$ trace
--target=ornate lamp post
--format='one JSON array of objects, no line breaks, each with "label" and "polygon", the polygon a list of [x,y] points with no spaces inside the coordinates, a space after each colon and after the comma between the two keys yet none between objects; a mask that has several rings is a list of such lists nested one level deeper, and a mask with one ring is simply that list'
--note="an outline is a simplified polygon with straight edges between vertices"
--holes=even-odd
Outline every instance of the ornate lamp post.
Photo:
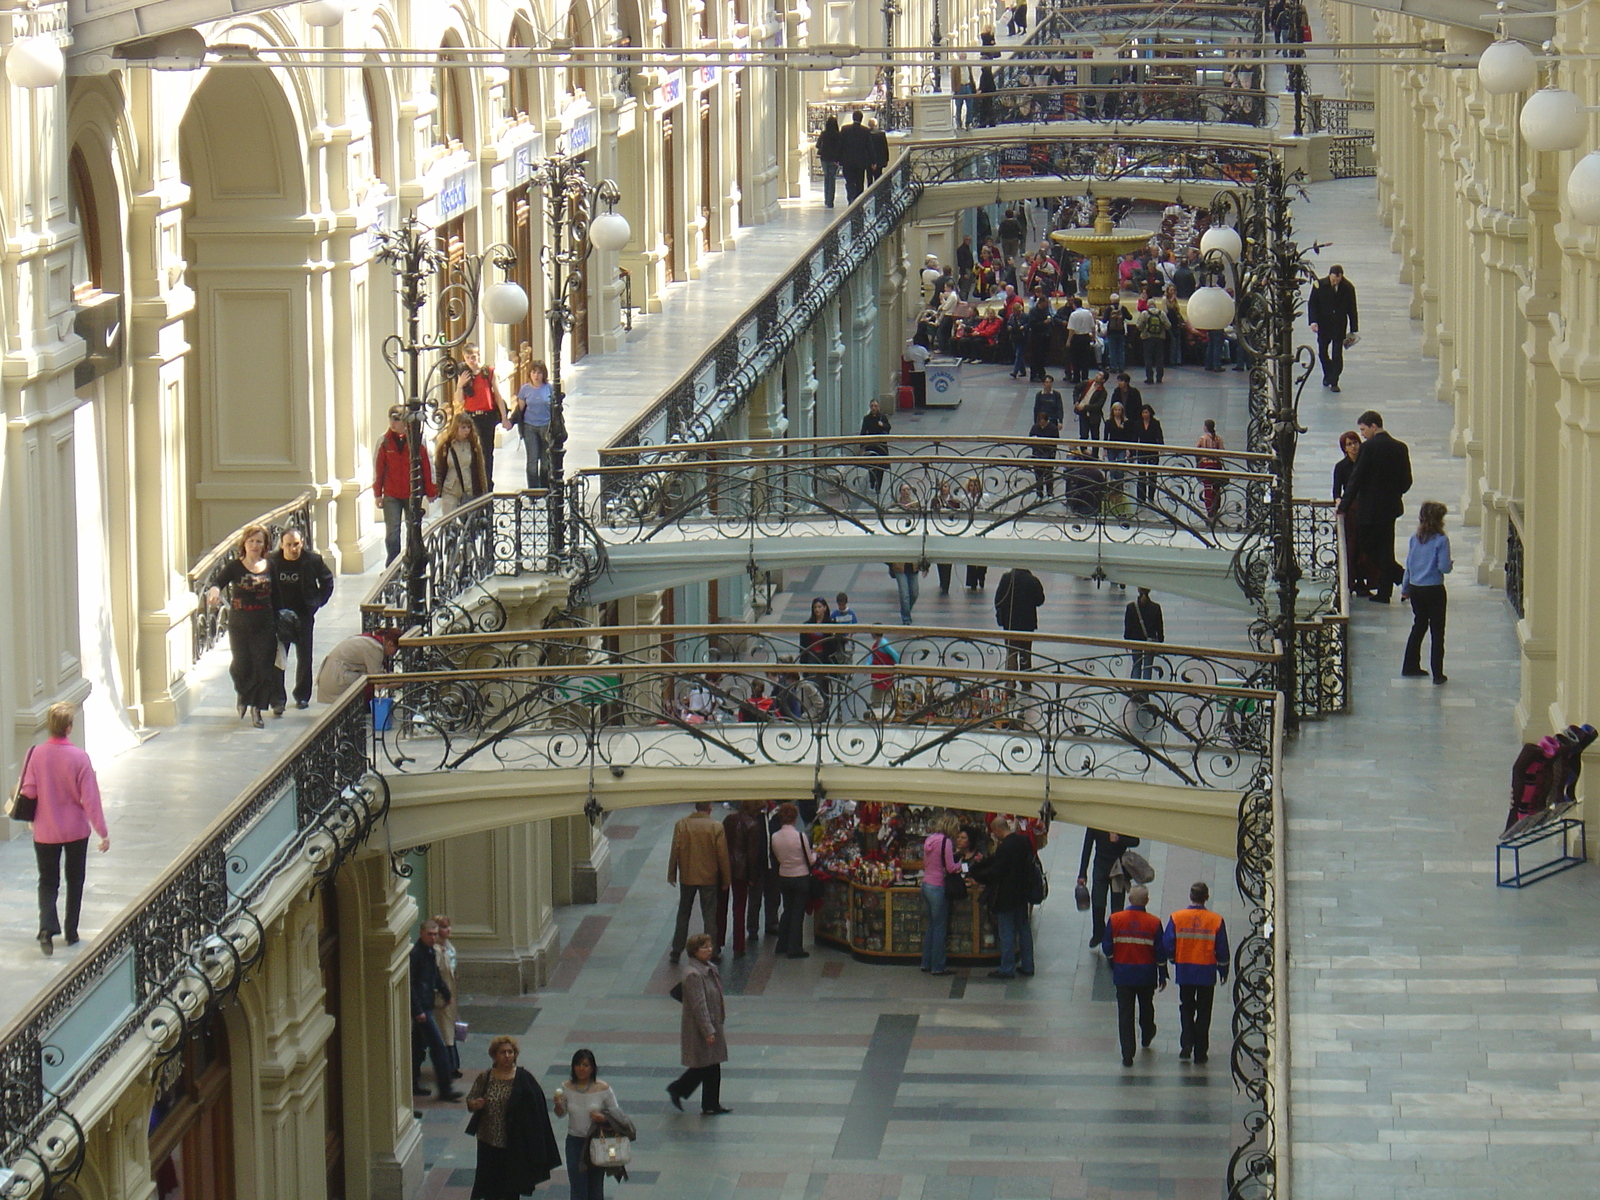
[{"label": "ornate lamp post", "polygon": [[[1234,563],[1240,586],[1261,606],[1263,641],[1276,637],[1282,644],[1280,684],[1286,700],[1284,718],[1288,729],[1297,727],[1297,626],[1300,568],[1296,549],[1292,491],[1298,438],[1298,396],[1315,360],[1308,361],[1309,348],[1295,346],[1294,335],[1302,285],[1316,278],[1301,247],[1294,241],[1289,192],[1294,183],[1276,162],[1262,164],[1256,186],[1250,194],[1219,192],[1213,206],[1214,223],[1200,242],[1205,267],[1235,281],[1238,301],[1217,285],[1199,288],[1189,302],[1189,321],[1205,331],[1235,323],[1239,342],[1250,361],[1251,411],[1250,449],[1272,451],[1274,480],[1268,504]],[[1222,222],[1231,209],[1238,222],[1238,230]]]},{"label": "ornate lamp post", "polygon": [[[398,229],[379,232],[377,258],[393,267],[405,319],[405,333],[386,336],[382,345],[383,355],[402,389],[407,416],[410,475],[410,492],[406,514],[405,576],[408,620],[416,625],[426,622],[426,555],[421,535],[425,501],[422,439],[426,426],[438,427],[445,417],[438,395],[458,375],[459,365],[450,352],[470,340],[481,314],[495,324],[513,324],[527,315],[528,297],[519,285],[506,279],[480,292],[484,262],[491,262],[504,273],[515,267],[516,255],[509,246],[497,243],[478,255],[466,255],[455,259],[435,242],[433,230],[410,215]],[[441,281],[436,298],[447,327],[460,330],[455,335],[422,332],[421,315],[428,302],[426,283],[436,276]],[[424,357],[432,355],[432,363],[424,368]]]},{"label": "ornate lamp post", "polygon": [[[565,496],[564,463],[568,433],[564,417],[564,393],[562,381],[562,345],[573,323],[573,298],[587,285],[583,267],[593,248],[616,252],[627,245],[632,233],[625,218],[613,210],[622,197],[616,183],[608,179],[592,184],[586,178],[584,164],[580,158],[557,154],[536,163],[529,180],[543,190],[547,237],[540,253],[548,287],[545,316],[549,327],[549,356],[551,395],[550,535],[552,551],[558,554],[565,548]],[[596,199],[608,206],[604,213],[593,215]]]}]

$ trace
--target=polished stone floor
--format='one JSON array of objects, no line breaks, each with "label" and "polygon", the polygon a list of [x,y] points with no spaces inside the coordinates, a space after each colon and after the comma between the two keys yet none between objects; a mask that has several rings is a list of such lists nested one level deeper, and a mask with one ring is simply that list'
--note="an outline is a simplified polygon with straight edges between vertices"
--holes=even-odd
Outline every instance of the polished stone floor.
[{"label": "polished stone floor", "polygon": [[1288,760],[1294,1179],[1296,1200],[1483,1200],[1524,1195],[1570,1198],[1595,1195],[1600,1104],[1599,940],[1593,918],[1600,882],[1592,868],[1580,868],[1522,891],[1495,887],[1495,841],[1506,811],[1510,766],[1518,749],[1511,716],[1519,685],[1514,616],[1501,593],[1473,582],[1477,530],[1461,528],[1462,463],[1448,454],[1453,412],[1433,398],[1436,363],[1420,356],[1420,328],[1406,318],[1409,295],[1376,217],[1370,180],[1317,185],[1299,215],[1302,240],[1330,240],[1319,265],[1341,262],[1358,291],[1362,334],[1337,397],[1311,384],[1302,405],[1301,494],[1323,494],[1341,432],[1369,405],[1382,411],[1388,430],[1411,446],[1416,482],[1407,500],[1408,514],[1429,497],[1444,502],[1457,568],[1449,580],[1448,685],[1398,677],[1409,612],[1356,602],[1353,713],[1307,727]]},{"label": "polished stone floor", "polygon": [[[1213,1057],[1203,1068],[1178,1062],[1176,989],[1158,995],[1156,1043],[1125,1071],[1116,1047],[1114,994],[1102,955],[1087,948],[1088,917],[1070,903],[1082,831],[1061,824],[1043,856],[1051,875],[1051,898],[1036,914],[1037,976],[1008,983],[989,979],[983,967],[934,979],[909,966],[861,964],[842,952],[813,945],[807,961],[777,959],[771,937],[743,960],[724,955],[731,1058],[724,1071],[723,1101],[734,1112],[716,1119],[671,1109],[663,1089],[678,1073],[678,1007],[666,993],[679,971],[667,963],[675,895],[665,882],[671,823],[688,809],[639,809],[611,822],[613,876],[599,904],[558,910],[564,950],[551,984],[535,995],[515,998],[468,997],[463,1015],[475,1031],[463,1057],[468,1079],[485,1065],[486,1036],[506,1031],[520,1038],[523,1063],[550,1089],[562,1080],[574,1050],[589,1046],[640,1131],[631,1180],[608,1195],[660,1198],[741,1197],[756,1200],[1008,1200],[1025,1197],[1071,1197],[1086,1200],[1211,1200],[1217,1194],[1240,1112],[1223,1052],[1228,1009],[1220,1002],[1213,1022]],[[474,1151],[462,1106],[423,1101],[426,1200],[455,1200],[469,1195]],[[1154,908],[1183,907],[1191,881],[1206,879],[1233,929],[1243,920],[1231,884],[1231,863],[1190,850],[1155,846]]]}]

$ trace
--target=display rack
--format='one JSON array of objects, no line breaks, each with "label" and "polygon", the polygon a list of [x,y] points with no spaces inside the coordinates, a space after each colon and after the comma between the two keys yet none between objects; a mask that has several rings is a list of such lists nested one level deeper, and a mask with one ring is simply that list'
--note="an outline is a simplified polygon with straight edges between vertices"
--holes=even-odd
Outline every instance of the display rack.
[{"label": "display rack", "polygon": [[[1535,826],[1532,830],[1498,844],[1496,850],[1497,887],[1521,888],[1586,862],[1586,834],[1584,821],[1573,818],[1562,818]],[[1557,838],[1561,839],[1559,855],[1529,867],[1523,865],[1523,852]]]}]

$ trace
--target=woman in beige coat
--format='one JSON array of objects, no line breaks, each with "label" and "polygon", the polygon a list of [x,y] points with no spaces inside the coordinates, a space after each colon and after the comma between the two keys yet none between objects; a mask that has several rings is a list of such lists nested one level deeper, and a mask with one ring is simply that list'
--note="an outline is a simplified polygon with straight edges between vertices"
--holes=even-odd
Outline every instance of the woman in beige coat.
[{"label": "woman in beige coat", "polygon": [[450,1058],[455,1078],[462,1078],[459,1048],[456,1043],[456,1027],[459,1020],[458,993],[455,971],[457,956],[456,949],[451,942],[451,921],[447,915],[441,914],[433,918],[438,928],[434,949],[441,979],[447,989],[449,998],[445,1000],[440,993],[435,993],[435,1018]]},{"label": "woman in beige coat", "polygon": [[718,1115],[730,1112],[720,1101],[721,1065],[728,1057],[725,1027],[725,1006],[719,971],[710,961],[714,946],[710,934],[700,933],[687,939],[688,961],[682,983],[682,1013],[680,1031],[681,1062],[688,1069],[666,1089],[672,1102],[681,1112],[683,1099],[701,1089],[702,1115]]}]

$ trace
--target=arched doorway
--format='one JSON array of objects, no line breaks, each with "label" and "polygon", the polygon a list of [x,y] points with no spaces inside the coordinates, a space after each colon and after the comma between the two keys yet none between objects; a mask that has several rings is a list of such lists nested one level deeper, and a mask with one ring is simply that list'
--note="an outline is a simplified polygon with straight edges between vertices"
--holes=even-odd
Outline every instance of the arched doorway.
[{"label": "arched doorway", "polygon": [[211,72],[199,87],[180,126],[180,169],[192,192],[184,232],[193,307],[187,321],[188,344],[181,423],[189,487],[185,554],[190,559],[251,517],[290,498],[313,480],[308,321],[309,226],[305,224],[304,154],[294,115],[276,78],[266,69]]},{"label": "arched doorway", "polygon": [[75,369],[75,392],[81,403],[75,412],[73,441],[76,484],[79,643],[83,673],[92,686],[85,704],[84,730],[96,752],[114,752],[136,744],[127,707],[138,704],[141,690],[138,674],[139,603],[134,505],[138,494],[131,446],[136,437],[129,375],[125,367],[126,326],[125,209],[114,159],[115,97],[88,88],[90,96],[75,95],[74,138],[68,161],[69,214],[80,235],[73,257],[74,330],[85,344],[85,352]]}]

